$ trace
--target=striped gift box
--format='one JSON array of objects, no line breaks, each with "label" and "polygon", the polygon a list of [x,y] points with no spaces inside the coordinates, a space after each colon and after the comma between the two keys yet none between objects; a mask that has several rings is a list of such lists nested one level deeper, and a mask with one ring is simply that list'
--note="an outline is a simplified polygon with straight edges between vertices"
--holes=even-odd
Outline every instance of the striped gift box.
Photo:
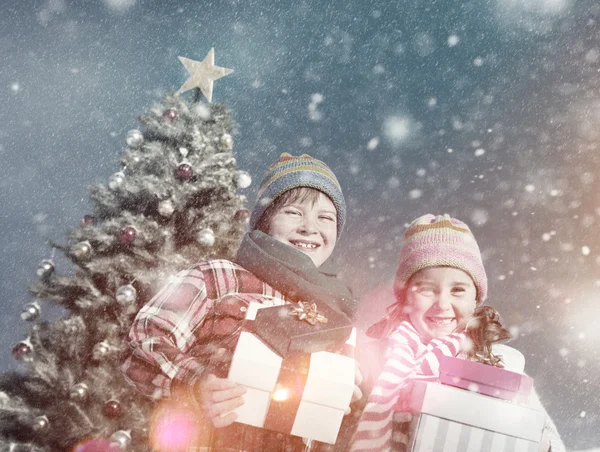
[{"label": "striped gift box", "polygon": [[[395,450],[413,452],[533,452],[538,450],[542,435],[545,419],[544,413],[520,404],[445,385],[435,382],[415,380],[403,395],[397,409],[396,419],[400,417],[399,413],[415,413],[409,429],[402,430],[402,424],[394,423]],[[406,443],[408,447],[401,446],[400,441]]]},{"label": "striped gift box", "polygon": [[[539,446],[538,442],[499,433],[471,426],[425,414],[415,415],[410,429],[411,433],[409,444],[404,450],[408,452],[537,452]],[[402,450],[401,445],[398,449]]]}]

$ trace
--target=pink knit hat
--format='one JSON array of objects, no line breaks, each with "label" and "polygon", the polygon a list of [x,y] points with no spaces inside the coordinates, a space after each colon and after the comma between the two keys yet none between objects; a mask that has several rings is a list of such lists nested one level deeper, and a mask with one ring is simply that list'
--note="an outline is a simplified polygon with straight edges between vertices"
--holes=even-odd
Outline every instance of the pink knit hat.
[{"label": "pink knit hat", "polygon": [[404,236],[404,244],[400,252],[399,263],[394,285],[396,293],[400,289],[404,288],[412,275],[422,269],[437,266],[453,267],[464,271],[472,277],[477,290],[477,300],[479,304],[485,300],[487,293],[487,278],[478,244],[468,226],[464,223],[447,215],[439,216],[428,214],[418,218],[409,226]]}]

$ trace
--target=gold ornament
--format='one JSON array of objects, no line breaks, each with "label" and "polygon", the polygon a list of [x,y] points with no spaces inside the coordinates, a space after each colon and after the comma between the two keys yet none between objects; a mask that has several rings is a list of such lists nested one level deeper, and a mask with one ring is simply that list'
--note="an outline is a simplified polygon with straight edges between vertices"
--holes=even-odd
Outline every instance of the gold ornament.
[{"label": "gold ornament", "polygon": [[317,322],[323,323],[327,323],[328,319],[322,315],[318,313],[316,303],[310,304],[306,302],[298,302],[296,307],[292,309],[289,314],[293,316],[297,316],[299,320],[304,320],[314,326]]},{"label": "gold ornament", "polygon": [[128,449],[132,439],[129,431],[120,430],[113,433],[110,438],[111,440],[111,444],[116,446],[123,450],[127,450]]},{"label": "gold ornament", "polygon": [[72,255],[76,258],[82,260],[90,257],[92,253],[92,247],[89,241],[82,241],[74,245],[70,250]]},{"label": "gold ornament", "polygon": [[231,73],[232,69],[225,68],[214,65],[214,48],[211,49],[203,61],[196,61],[183,57],[177,56],[190,75],[188,79],[177,92],[177,95],[194,88],[199,88],[204,96],[207,98],[208,102],[212,101],[213,82],[218,79]]},{"label": "gold ornament", "polygon": [[41,309],[38,301],[34,301],[26,304],[21,314],[21,319],[27,321],[34,321],[39,318]]},{"label": "gold ornament", "polygon": [[89,387],[84,383],[78,383],[73,386],[70,391],[69,395],[71,399],[81,401],[85,401],[88,399],[89,395]]},{"label": "gold ornament", "polygon": [[110,344],[105,340],[95,344],[92,351],[92,356],[93,360],[98,361],[102,360],[103,359],[107,356],[111,349]]},{"label": "gold ornament", "polygon": [[47,416],[43,415],[39,416],[34,419],[32,427],[34,431],[39,431],[46,430],[49,426],[49,420]]}]

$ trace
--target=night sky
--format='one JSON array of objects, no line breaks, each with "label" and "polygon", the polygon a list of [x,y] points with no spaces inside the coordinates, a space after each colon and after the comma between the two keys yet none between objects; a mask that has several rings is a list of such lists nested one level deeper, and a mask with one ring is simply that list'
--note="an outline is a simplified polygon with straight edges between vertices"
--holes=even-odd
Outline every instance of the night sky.
[{"label": "night sky", "polygon": [[[0,371],[16,367],[9,351],[26,331],[19,316],[39,260],[50,257],[49,240],[65,244],[67,234],[92,207],[87,195],[89,184],[106,182],[117,169],[127,131],[139,126],[135,119],[166,91],[176,90],[188,76],[177,55],[201,61],[213,46],[217,65],[234,69],[234,73],[215,82],[213,100],[231,108],[236,125],[234,149],[240,166],[252,174],[255,184],[245,191],[251,201],[263,170],[283,152],[307,153],[324,160],[334,169],[345,191],[349,210],[347,227],[336,251],[347,280],[363,301],[357,323],[362,327],[378,319],[391,299],[390,287],[405,226],[419,215],[448,213],[470,224],[483,252],[491,287],[487,303],[498,309],[515,338],[511,344],[525,353],[528,373],[535,378],[538,392],[570,449],[600,448],[600,233],[600,4],[595,0],[488,0],[484,1],[400,0],[256,0],[190,1],[108,0],[89,2],[78,0],[3,0],[0,18],[0,206],[0,307]],[[56,256],[58,270],[68,272],[69,265]]]}]

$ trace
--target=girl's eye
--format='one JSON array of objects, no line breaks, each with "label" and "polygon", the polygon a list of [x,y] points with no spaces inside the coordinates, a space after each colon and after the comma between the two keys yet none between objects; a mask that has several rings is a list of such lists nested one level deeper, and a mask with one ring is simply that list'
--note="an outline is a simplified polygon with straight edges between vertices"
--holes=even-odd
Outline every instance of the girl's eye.
[{"label": "girl's eye", "polygon": [[457,295],[461,295],[466,292],[464,287],[455,287],[453,288],[452,289],[452,293]]},{"label": "girl's eye", "polygon": [[334,218],[330,217],[331,216],[323,215],[325,216],[320,216],[321,219],[328,221],[335,221]]},{"label": "girl's eye", "polygon": [[435,294],[435,288],[431,286],[417,286],[416,289],[416,291],[420,294],[427,296],[431,296]]}]

